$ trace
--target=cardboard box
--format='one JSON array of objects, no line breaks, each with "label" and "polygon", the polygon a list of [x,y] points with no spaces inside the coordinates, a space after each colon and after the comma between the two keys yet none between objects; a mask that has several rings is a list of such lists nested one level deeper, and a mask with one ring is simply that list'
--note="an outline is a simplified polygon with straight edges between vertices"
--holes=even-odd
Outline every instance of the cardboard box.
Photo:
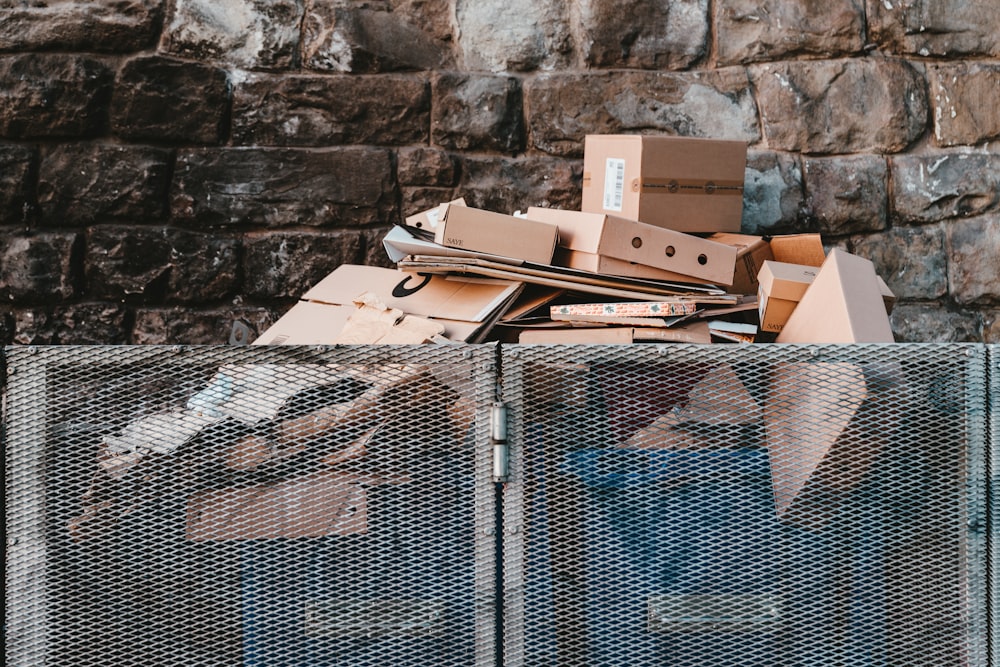
[{"label": "cardboard box", "polygon": [[[697,278],[658,268],[601,255],[557,247],[554,259],[555,265],[611,275],[674,282],[700,282]],[[769,243],[762,237],[749,235],[722,233],[708,235],[707,240],[726,244],[736,248],[736,260],[731,284],[715,283],[724,286],[729,294],[755,294],[757,290],[757,274],[764,261],[772,259]]]},{"label": "cardboard box", "polygon": [[523,289],[523,283],[503,280],[431,275],[418,275],[380,267],[344,264],[340,266],[304,294],[301,300],[252,344],[259,345],[284,344],[332,344],[337,340],[348,320],[357,309],[353,301],[365,293],[373,293],[385,306],[410,314],[429,318],[443,325],[445,337],[452,340],[476,342]]},{"label": "cardboard box", "polygon": [[[761,330],[774,333],[780,332],[818,273],[818,269],[814,266],[773,261],[765,261],[759,275],[758,305]],[[880,294],[887,314],[891,314],[896,298],[880,276],[876,276]]]},{"label": "cardboard box", "polygon": [[870,261],[838,249],[832,249],[776,340],[780,343],[892,343],[894,339],[874,266]]},{"label": "cardboard box", "polygon": [[551,264],[558,237],[558,230],[555,225],[534,220],[521,218],[464,206],[448,206],[443,216],[435,228],[435,242],[444,246],[488,253],[540,264]]},{"label": "cardboard box", "polygon": [[406,217],[404,221],[407,226],[434,232],[449,206],[467,206],[463,197],[446,203],[443,203],[436,207]]},{"label": "cardboard box", "polygon": [[582,211],[614,215],[681,232],[739,232],[741,227],[747,148],[747,142],[670,136],[622,135],[589,135],[585,137]]},{"label": "cardboard box", "polygon": [[761,330],[767,332],[780,332],[819,271],[816,267],[772,261],[765,261],[759,273],[758,306]]},{"label": "cardboard box", "polygon": [[546,208],[530,207],[526,214],[528,219],[548,223],[559,227],[559,245],[572,250],[610,257],[670,271],[684,277],[685,281],[706,281],[710,283],[726,285],[731,284],[734,276],[737,252],[735,247],[683,233],[612,215]]}]

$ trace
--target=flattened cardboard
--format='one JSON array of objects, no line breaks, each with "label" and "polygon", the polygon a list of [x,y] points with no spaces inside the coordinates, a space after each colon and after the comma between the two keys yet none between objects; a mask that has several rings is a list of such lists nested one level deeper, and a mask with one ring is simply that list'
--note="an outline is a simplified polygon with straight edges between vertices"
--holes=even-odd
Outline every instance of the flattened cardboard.
[{"label": "flattened cardboard", "polygon": [[187,539],[194,541],[293,538],[365,534],[367,530],[367,492],[352,475],[335,471],[324,471],[268,485],[203,491],[189,498],[187,506]]},{"label": "flattened cardboard", "polygon": [[780,343],[892,343],[894,339],[874,266],[871,261],[834,248],[827,257],[816,276],[776,339]]},{"label": "flattened cardboard", "polygon": [[614,258],[670,271],[685,277],[686,281],[701,280],[716,284],[728,285],[733,281],[737,252],[735,247],[664,228],[613,215],[534,207],[530,207],[526,214],[528,219],[549,223],[558,227],[561,247]]},{"label": "flattened cardboard", "polygon": [[550,264],[558,238],[558,230],[555,225],[464,206],[449,206],[435,229],[435,242],[444,246],[489,253],[540,264]]},{"label": "flattened cardboard", "polygon": [[667,328],[599,327],[595,328],[577,327],[545,329],[525,329],[520,334],[517,342],[525,344],[629,344],[637,342],[669,342],[709,344],[711,340],[707,323],[702,320],[688,324]]},{"label": "flattened cardboard", "polygon": [[474,342],[491,320],[497,318],[523,288],[523,282],[410,273],[379,267],[346,264],[340,266],[304,294],[302,300],[257,339],[253,344],[333,344],[356,309],[353,300],[365,292],[371,292],[388,308],[431,319],[445,326],[445,337],[451,340]]},{"label": "flattened cardboard", "polygon": [[614,215],[681,232],[739,232],[741,227],[747,147],[747,142],[659,135],[589,135],[585,137],[582,211]]},{"label": "flattened cardboard", "polygon": [[771,460],[776,512],[779,518],[803,524],[822,524],[835,508],[841,496],[857,486],[881,450],[881,442],[875,429],[865,424],[878,424],[889,427],[881,418],[887,406],[877,398],[873,403],[862,367],[846,362],[780,364],[773,369],[764,412],[766,443]]}]

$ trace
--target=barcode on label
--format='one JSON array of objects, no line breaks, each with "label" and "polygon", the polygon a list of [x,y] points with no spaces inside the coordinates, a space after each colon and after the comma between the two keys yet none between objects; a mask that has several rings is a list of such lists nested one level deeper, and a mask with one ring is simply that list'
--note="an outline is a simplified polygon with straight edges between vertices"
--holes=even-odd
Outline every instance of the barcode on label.
[{"label": "barcode on label", "polygon": [[609,158],[606,161],[606,170],[604,186],[603,208],[606,210],[617,211],[622,211],[624,185],[625,159]]}]

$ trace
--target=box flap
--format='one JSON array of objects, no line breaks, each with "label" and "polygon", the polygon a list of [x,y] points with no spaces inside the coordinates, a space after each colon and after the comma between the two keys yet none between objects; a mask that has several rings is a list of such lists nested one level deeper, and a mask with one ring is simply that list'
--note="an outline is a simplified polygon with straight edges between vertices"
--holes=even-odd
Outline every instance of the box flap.
[{"label": "box flap", "polygon": [[826,257],[820,234],[794,234],[775,236],[771,238],[770,243],[774,261],[818,267],[822,265]]},{"label": "box flap", "polygon": [[778,343],[892,343],[894,339],[874,266],[870,261],[838,249],[833,249],[777,338]]},{"label": "box flap", "polygon": [[774,261],[765,261],[758,278],[760,283],[760,288],[765,291],[770,298],[794,301],[800,301],[808,288],[814,280],[818,272],[817,267]]}]

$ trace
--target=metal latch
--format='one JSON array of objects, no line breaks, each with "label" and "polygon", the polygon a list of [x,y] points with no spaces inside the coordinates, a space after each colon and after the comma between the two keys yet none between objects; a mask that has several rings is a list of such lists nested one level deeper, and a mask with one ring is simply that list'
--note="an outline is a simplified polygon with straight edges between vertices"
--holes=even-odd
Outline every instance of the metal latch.
[{"label": "metal latch", "polygon": [[495,482],[507,482],[509,477],[509,465],[510,461],[509,448],[507,441],[507,408],[505,404],[496,401],[491,407],[490,422],[491,440],[493,448],[493,476]]}]

